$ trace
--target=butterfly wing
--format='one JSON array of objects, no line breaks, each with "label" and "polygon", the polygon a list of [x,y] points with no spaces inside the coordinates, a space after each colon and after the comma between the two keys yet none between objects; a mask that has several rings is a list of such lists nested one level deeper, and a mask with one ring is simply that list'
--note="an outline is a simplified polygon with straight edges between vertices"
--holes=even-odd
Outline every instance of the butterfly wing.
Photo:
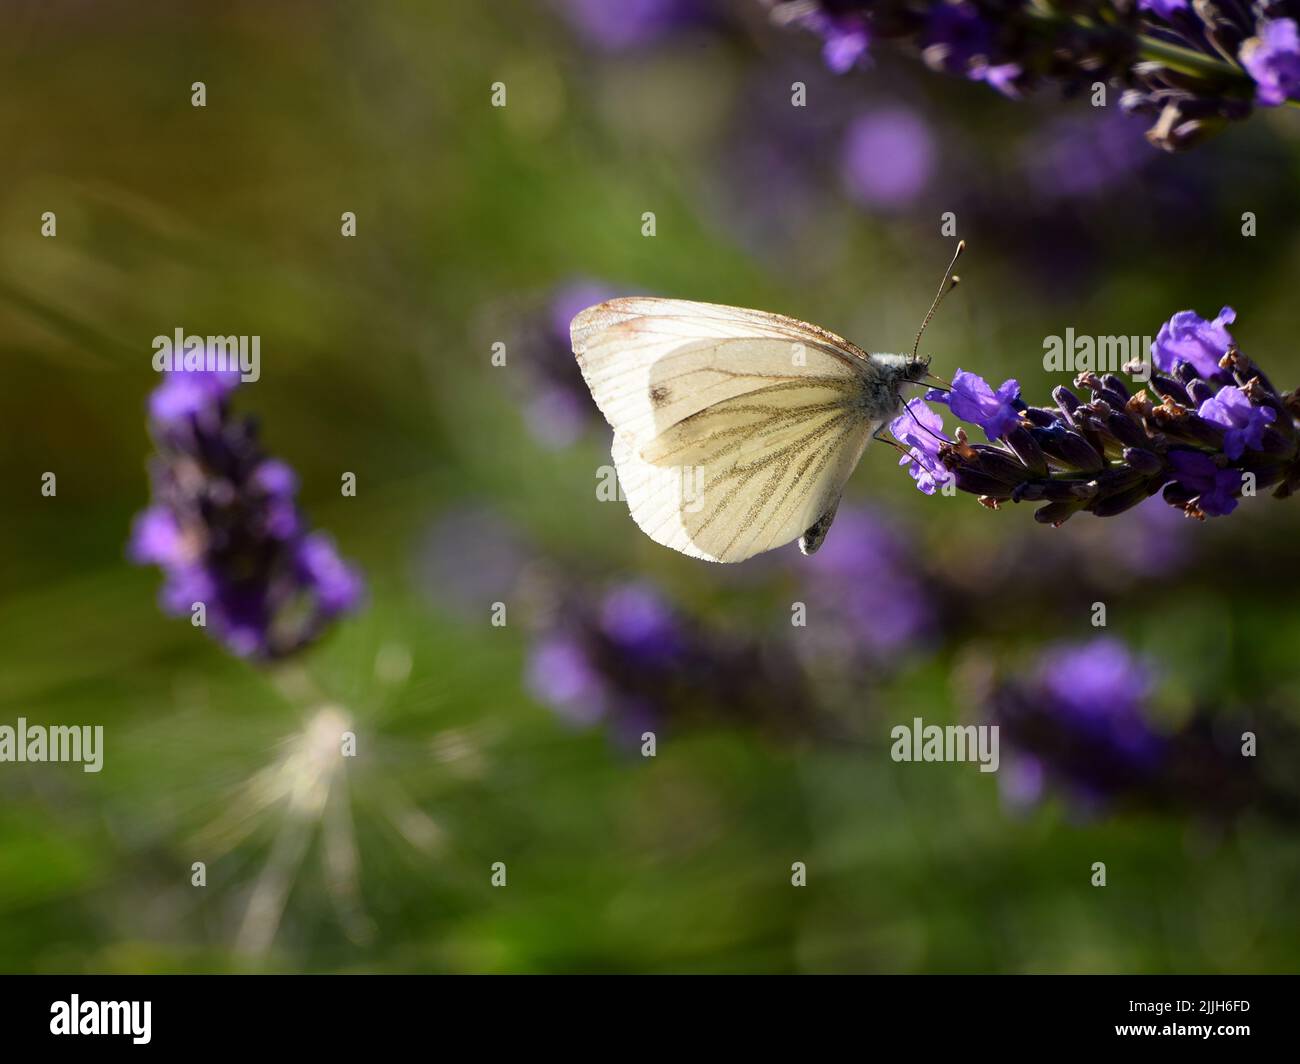
[{"label": "butterfly wing", "polygon": [[634,520],[655,541],[691,556],[732,563],[781,545],[821,525],[807,551],[819,546],[845,483],[879,421],[869,419],[863,399],[867,381],[876,371],[866,353],[839,337],[804,322],[766,312],[676,300],[625,297],[584,310],[572,323],[573,348],[591,393],[615,432],[612,455]]}]

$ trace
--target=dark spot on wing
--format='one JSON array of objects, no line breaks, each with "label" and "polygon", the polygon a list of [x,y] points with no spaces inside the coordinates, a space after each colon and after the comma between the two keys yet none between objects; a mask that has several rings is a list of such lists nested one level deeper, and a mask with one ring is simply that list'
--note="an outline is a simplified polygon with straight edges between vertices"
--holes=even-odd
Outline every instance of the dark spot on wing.
[{"label": "dark spot on wing", "polygon": [[655,385],[650,388],[649,397],[654,407],[661,407],[668,402],[670,395],[669,389],[661,385]]}]

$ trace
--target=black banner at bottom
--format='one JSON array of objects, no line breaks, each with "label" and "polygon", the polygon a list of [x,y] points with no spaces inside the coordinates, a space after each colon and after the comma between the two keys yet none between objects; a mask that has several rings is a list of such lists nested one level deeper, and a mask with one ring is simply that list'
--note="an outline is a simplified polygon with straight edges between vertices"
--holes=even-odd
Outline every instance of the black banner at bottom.
[{"label": "black banner at bottom", "polygon": [[1298,981],[1290,976],[863,976],[809,977],[647,976],[75,976],[4,976],[0,999],[0,1043],[8,1060],[25,1059],[11,1052],[71,1048],[89,1052],[120,1048],[134,1052],[284,1048],[338,1052],[419,1041],[434,1049],[479,1036],[493,1050],[514,1042],[541,1050],[580,1046],[608,1034],[666,1048],[700,1048],[714,1042],[730,1050],[756,1036],[769,1051],[782,1042],[811,1049],[828,1036],[847,1037],[864,1050],[902,1041],[917,1047],[1043,1048],[1123,1045],[1178,1052],[1197,1045],[1228,1052],[1292,1044]]}]

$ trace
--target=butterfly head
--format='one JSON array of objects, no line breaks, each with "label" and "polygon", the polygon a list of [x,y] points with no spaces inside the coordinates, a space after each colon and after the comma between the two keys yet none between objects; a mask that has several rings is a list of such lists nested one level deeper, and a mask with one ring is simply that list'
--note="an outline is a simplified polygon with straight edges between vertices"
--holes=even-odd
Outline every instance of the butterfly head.
[{"label": "butterfly head", "polygon": [[921,384],[928,374],[931,360],[930,355],[921,355],[913,354],[909,356],[905,356],[901,374],[904,381]]}]

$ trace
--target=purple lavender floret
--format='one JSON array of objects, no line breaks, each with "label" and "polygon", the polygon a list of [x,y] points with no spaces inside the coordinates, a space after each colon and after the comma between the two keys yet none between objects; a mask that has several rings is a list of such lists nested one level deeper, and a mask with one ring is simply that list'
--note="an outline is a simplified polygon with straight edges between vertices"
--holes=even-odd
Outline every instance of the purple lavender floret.
[{"label": "purple lavender floret", "polygon": [[281,659],[304,647],[321,634],[330,621],[359,607],[365,592],[359,572],[340,557],[330,536],[309,530],[296,501],[298,479],[288,464],[263,454],[252,421],[233,416],[229,398],[239,383],[238,374],[201,371],[169,372],[149,398],[150,428],[158,452],[150,462],[153,502],[135,518],[127,550],[132,562],[159,566],[165,575],[159,603],[167,614],[191,617],[197,603],[203,603],[208,631],[236,655],[259,660]]},{"label": "purple lavender floret", "polygon": [[943,420],[921,398],[913,398],[906,404],[904,412],[896,417],[888,430],[909,449],[899,461],[899,465],[906,465],[919,490],[930,496],[953,478],[940,456],[940,446],[951,439],[943,433]]},{"label": "purple lavender floret", "polygon": [[1276,420],[1277,414],[1272,408],[1254,405],[1243,391],[1235,385],[1227,385],[1203,402],[1198,411],[1199,416],[1208,421],[1222,425],[1226,428],[1223,451],[1230,460],[1237,460],[1246,449],[1258,450],[1262,447],[1264,430]]},{"label": "purple lavender floret", "polygon": [[954,375],[951,392],[931,391],[926,398],[948,405],[954,416],[982,428],[990,442],[1005,436],[1019,423],[1019,410],[1016,404],[1020,397],[1020,386],[1015,379],[1007,379],[996,391],[982,378],[959,368]]},{"label": "purple lavender floret", "polygon": [[1175,450],[1168,455],[1175,482],[1194,495],[1198,509],[1207,516],[1224,516],[1233,511],[1238,504],[1234,494],[1241,489],[1242,475],[1239,470],[1220,468],[1210,456],[1197,451]]},{"label": "purple lavender floret", "polygon": [[1241,46],[1240,57],[1242,64],[1256,82],[1256,102],[1266,106],[1279,106],[1291,100],[1300,98],[1300,33],[1293,18],[1262,21],[1257,27],[1257,35],[1248,40]]},{"label": "purple lavender floret", "polygon": [[1224,306],[1213,321],[1207,321],[1191,310],[1178,312],[1162,325],[1151,349],[1152,358],[1156,367],[1166,373],[1176,373],[1180,364],[1185,363],[1191,366],[1200,377],[1210,379],[1221,375],[1220,362],[1226,353],[1236,345],[1226,326],[1236,321],[1234,308]]},{"label": "purple lavender floret", "polygon": [[914,477],[937,460],[952,473],[957,490],[978,495],[983,504],[995,510],[1007,501],[1040,503],[1035,519],[1056,526],[1083,510],[1105,518],[1123,513],[1160,492],[1165,502],[1196,519],[1226,515],[1236,509],[1238,496],[1271,487],[1276,498],[1286,498],[1300,488],[1300,401],[1294,392],[1279,393],[1268,379],[1238,348],[1225,328],[1236,316],[1227,306],[1213,322],[1186,310],[1162,325],[1152,351],[1156,365],[1144,389],[1135,392],[1116,374],[1080,373],[1074,385],[1092,393],[1089,403],[1064,386],[1054,390],[1055,406],[1033,407],[1021,403],[1013,380],[996,392],[977,376],[959,371],[947,403],[953,412],[984,429],[991,444],[972,444],[961,427],[952,442],[920,440],[902,418],[890,428],[909,449],[901,464],[912,463]]}]

